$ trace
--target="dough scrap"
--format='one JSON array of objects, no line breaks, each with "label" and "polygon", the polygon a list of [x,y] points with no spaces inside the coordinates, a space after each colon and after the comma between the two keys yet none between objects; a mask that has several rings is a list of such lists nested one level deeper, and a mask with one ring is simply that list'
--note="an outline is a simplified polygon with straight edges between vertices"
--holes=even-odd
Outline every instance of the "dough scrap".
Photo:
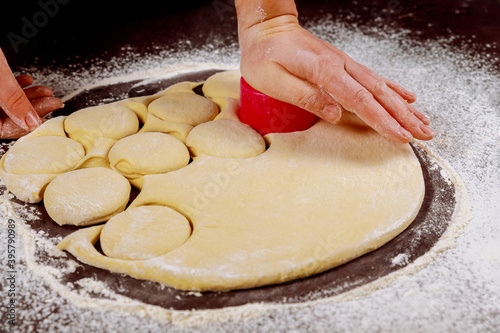
[{"label": "dough scrap", "polygon": [[148,111],[155,116],[159,118],[170,122],[187,124],[193,126],[212,120],[218,113],[218,109],[217,105],[208,99],[195,93],[183,92],[173,92],[175,93],[170,93],[155,100],[149,104]]},{"label": "dough scrap", "polygon": [[185,145],[179,140],[168,134],[153,132],[146,132],[132,135],[122,139],[115,144],[109,152],[109,160],[112,168],[129,179],[137,178],[149,174],[155,174],[164,173],[176,170],[188,165],[190,158],[189,152]]},{"label": "dough scrap", "polygon": [[95,224],[107,220],[118,213],[124,210],[129,199],[131,187],[129,182],[117,172],[106,168],[97,167],[76,170],[59,175],[47,186],[44,196],[44,204],[48,214],[54,221],[60,225],[70,225],[85,226]]},{"label": "dough scrap", "polygon": [[93,145],[78,165],[77,168],[81,168],[100,167],[111,168],[109,163],[108,154],[111,148],[117,141],[113,139],[103,137],[94,139]]},{"label": "dough scrap", "polygon": [[177,123],[163,120],[150,113],[147,116],[146,121],[144,125],[139,132],[160,132],[172,135],[183,142],[185,142],[187,136],[191,130],[192,130],[193,126],[187,124],[181,123]]},{"label": "dough scrap", "polygon": [[186,144],[194,157],[202,154],[219,157],[228,158],[249,158],[257,156],[264,152],[266,148],[265,142],[262,136],[248,125],[233,120],[221,119],[204,123],[197,126],[190,132],[186,140]]},{"label": "dough scrap", "polygon": [[100,236],[101,247],[104,253],[109,257],[127,260],[143,260],[153,258],[165,254],[183,244],[189,237],[191,233],[191,227],[189,221],[181,214],[170,208],[162,206],[144,206],[130,209],[112,217],[105,225]]},{"label": "dough scrap", "polygon": [[234,99],[230,98],[220,97],[216,97],[211,100],[218,105],[220,110],[219,114],[213,120],[226,119],[240,121],[238,114],[239,110],[239,100]]}]

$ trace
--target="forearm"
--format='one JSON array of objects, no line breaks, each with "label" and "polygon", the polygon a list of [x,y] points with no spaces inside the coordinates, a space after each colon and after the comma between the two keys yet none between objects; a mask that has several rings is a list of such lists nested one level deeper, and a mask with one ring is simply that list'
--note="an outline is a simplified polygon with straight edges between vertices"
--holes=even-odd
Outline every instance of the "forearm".
[{"label": "forearm", "polygon": [[246,29],[255,25],[279,16],[290,15],[297,17],[298,15],[294,0],[235,0],[235,4],[237,13],[239,30]]}]

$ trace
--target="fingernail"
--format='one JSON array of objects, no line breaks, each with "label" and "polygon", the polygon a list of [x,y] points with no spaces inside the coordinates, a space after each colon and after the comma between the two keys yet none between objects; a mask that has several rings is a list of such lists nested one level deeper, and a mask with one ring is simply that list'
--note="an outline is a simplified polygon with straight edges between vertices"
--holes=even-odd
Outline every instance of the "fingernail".
[{"label": "fingernail", "polygon": [[422,121],[425,125],[429,125],[431,122],[430,116],[429,118],[428,116],[424,114],[423,117]]},{"label": "fingernail", "polygon": [[322,115],[327,119],[324,119],[334,124],[339,123],[342,117],[342,108],[338,105],[332,104],[328,104],[330,105],[326,105],[322,111]]},{"label": "fingernail", "polygon": [[30,112],[25,118],[25,122],[27,125],[29,130],[31,131],[41,125],[41,120],[37,115],[32,112]]},{"label": "fingernail", "polygon": [[423,124],[421,124],[420,127],[421,131],[428,137],[434,137],[435,133],[432,129],[427,126]]},{"label": "fingernail", "polygon": [[409,141],[409,140],[413,139],[413,138],[412,134],[403,128],[400,128],[400,131],[399,131],[401,135],[404,139]]}]

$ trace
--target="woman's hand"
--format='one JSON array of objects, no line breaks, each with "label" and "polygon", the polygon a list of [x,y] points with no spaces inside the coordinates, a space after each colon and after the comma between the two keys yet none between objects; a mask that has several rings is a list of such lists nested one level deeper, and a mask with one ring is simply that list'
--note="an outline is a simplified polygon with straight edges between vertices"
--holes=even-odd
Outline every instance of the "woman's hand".
[{"label": "woman's hand", "polygon": [[239,20],[239,39],[242,56],[241,61],[241,72],[246,81],[254,88],[272,97],[301,107],[332,123],[336,123],[341,120],[343,109],[353,112],[378,132],[390,139],[400,142],[409,142],[413,137],[422,140],[431,140],[435,132],[428,126],[431,120],[410,104],[416,100],[416,96],[399,85],[378,75],[366,67],[356,62],[343,52],[330,44],[314,36],[298,24],[297,16],[293,13],[275,16],[259,21]]},{"label": "woman's hand", "polygon": [[33,77],[26,75],[21,75],[15,78],[12,73],[3,53],[0,48],[0,139],[13,139],[18,138],[32,131],[42,123],[42,117],[49,113],[62,107],[62,103],[58,98],[54,97],[51,88],[44,86],[31,86],[33,82]]}]

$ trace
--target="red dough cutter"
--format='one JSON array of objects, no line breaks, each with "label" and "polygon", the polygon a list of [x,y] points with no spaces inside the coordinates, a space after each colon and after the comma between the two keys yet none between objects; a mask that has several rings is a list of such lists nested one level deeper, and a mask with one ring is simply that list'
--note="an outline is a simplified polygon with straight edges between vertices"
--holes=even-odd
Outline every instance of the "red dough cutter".
[{"label": "red dough cutter", "polygon": [[285,102],[280,101],[270,97],[254,89],[241,77],[240,82],[240,105],[239,116],[241,121],[249,125],[263,135],[270,133],[284,133],[305,130],[312,126],[317,121],[317,116],[303,109]]}]

